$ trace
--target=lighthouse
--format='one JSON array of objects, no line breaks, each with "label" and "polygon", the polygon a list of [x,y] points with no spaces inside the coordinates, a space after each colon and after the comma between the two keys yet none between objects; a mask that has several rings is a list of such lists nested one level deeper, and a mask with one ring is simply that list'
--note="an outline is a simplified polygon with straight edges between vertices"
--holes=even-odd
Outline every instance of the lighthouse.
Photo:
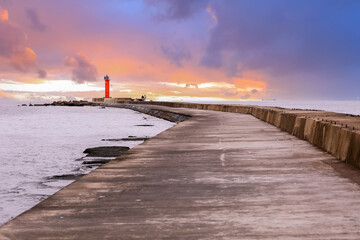
[{"label": "lighthouse", "polygon": [[105,98],[110,98],[110,80],[108,75],[106,75],[104,76],[105,84]]}]

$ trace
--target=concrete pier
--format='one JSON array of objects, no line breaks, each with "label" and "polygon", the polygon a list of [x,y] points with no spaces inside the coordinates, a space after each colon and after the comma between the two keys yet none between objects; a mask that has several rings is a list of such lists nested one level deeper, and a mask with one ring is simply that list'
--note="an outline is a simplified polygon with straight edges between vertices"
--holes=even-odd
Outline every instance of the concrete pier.
[{"label": "concrete pier", "polygon": [[176,114],[181,123],[132,149],[124,155],[86,175],[0,228],[0,239],[167,239],[360,239],[360,202],[359,171],[350,167],[329,154],[294,136],[248,114],[153,106],[140,106],[153,114]]}]

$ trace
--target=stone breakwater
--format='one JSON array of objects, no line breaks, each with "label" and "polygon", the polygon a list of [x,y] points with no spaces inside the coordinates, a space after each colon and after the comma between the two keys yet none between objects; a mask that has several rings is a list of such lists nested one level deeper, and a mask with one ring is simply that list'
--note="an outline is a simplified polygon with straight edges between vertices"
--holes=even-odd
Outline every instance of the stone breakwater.
[{"label": "stone breakwater", "polygon": [[357,167],[360,167],[360,116],[323,111],[313,110],[289,109],[274,107],[266,107],[239,105],[205,104],[166,102],[122,102],[124,103],[112,104],[107,105],[122,107],[131,109],[172,121],[181,121],[186,120],[187,116],[175,115],[165,111],[157,110],[153,108],[145,107],[145,105],[156,105],[177,108],[188,108],[228,112],[250,114],[257,118],[275,126],[301,139],[309,142],[319,148],[333,155],[338,159]]}]

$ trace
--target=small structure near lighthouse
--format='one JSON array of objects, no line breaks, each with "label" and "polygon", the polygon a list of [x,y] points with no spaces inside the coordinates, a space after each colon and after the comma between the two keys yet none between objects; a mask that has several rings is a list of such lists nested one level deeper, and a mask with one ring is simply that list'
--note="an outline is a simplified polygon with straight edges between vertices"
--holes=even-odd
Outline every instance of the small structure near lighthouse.
[{"label": "small structure near lighthouse", "polygon": [[105,98],[110,98],[110,80],[108,75],[106,75],[104,76],[105,84]]}]

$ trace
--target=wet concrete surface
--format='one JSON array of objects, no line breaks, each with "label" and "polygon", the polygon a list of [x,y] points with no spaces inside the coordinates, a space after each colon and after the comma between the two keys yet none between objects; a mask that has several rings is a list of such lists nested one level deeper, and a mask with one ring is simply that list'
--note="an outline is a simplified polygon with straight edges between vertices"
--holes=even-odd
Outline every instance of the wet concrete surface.
[{"label": "wet concrete surface", "polygon": [[351,168],[310,144],[257,119],[250,115],[199,110],[162,108],[167,110],[188,114],[192,117],[136,147],[71,184],[28,211],[4,225],[0,229],[0,239],[260,239],[360,239],[360,188],[357,181],[347,176],[359,173],[357,169]]}]

